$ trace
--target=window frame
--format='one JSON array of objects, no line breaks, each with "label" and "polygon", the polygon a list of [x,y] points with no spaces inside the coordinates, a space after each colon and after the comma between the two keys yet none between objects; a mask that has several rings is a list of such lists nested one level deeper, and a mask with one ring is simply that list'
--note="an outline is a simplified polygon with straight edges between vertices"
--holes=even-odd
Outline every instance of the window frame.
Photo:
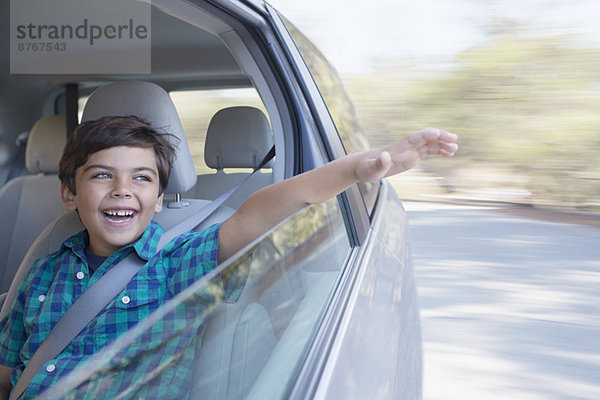
[{"label": "window frame", "polygon": [[[353,249],[339,278],[337,285],[325,310],[320,324],[307,353],[304,363],[298,373],[297,379],[289,394],[289,399],[304,399],[313,398],[316,390],[323,376],[324,369],[337,337],[344,332],[342,321],[346,312],[351,306],[350,301],[356,289],[356,284],[362,270],[364,258],[369,250],[368,243],[372,240],[371,221],[364,198],[357,183],[338,196],[347,226],[346,226],[353,242]],[[295,43],[276,10],[265,4],[269,20],[283,50],[287,61],[291,65],[302,95],[309,107],[317,129],[311,133],[320,140],[327,161],[346,155],[344,148],[334,123],[313,77]],[[372,209],[372,215],[376,215],[377,207]]]},{"label": "window frame", "polygon": [[[267,4],[267,9],[273,29],[276,33],[286,57],[292,67],[294,75],[299,84],[303,96],[309,107],[317,129],[313,134],[318,137],[326,154],[327,162],[347,155],[338,133],[337,129],[330,115],[328,108],[314,79],[294,41],[276,10]],[[366,239],[370,226],[370,220],[366,205],[358,185],[353,185],[342,194],[341,198],[348,223],[347,227],[352,236],[354,246],[360,246]]]}]

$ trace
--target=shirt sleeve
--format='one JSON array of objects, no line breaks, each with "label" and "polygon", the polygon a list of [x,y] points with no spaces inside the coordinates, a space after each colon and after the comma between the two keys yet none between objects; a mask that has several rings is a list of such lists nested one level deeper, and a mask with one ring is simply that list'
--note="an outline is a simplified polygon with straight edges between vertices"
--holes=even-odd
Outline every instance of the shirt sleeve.
[{"label": "shirt sleeve", "polygon": [[[9,367],[13,368],[20,364],[19,354],[27,338],[25,333],[24,318],[25,301],[29,292],[30,280],[28,276],[28,279],[23,280],[18,289],[16,297],[10,307],[10,310],[5,317],[0,320],[0,364]],[[36,265],[33,266],[32,271],[36,269]],[[38,264],[42,262],[41,259]]]}]

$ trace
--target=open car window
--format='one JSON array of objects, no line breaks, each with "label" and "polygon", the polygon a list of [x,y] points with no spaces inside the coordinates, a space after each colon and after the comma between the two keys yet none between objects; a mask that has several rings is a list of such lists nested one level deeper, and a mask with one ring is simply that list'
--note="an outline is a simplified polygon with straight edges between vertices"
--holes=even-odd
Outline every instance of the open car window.
[{"label": "open car window", "polygon": [[[152,388],[155,378],[180,360],[175,357],[160,357],[161,353],[170,354],[168,347],[180,335],[197,335],[196,346],[186,350],[194,359],[191,398],[205,398],[209,392],[216,398],[238,399],[284,398],[294,381],[333,290],[350,253],[350,246],[338,200],[334,198],[322,204],[307,206],[265,235],[171,300],[57,384],[51,393],[44,393],[42,398],[94,398],[94,393],[116,392],[120,398],[132,398],[148,389],[154,391],[169,390],[163,387]],[[157,345],[149,346],[149,339],[153,333],[153,327],[166,323],[173,324]],[[115,377],[122,370],[131,371],[132,382],[121,389]]]},{"label": "open car window", "polygon": [[[340,139],[347,154],[369,150],[369,144],[359,121],[353,105],[343,86],[340,77],[335,69],[318,49],[290,22],[283,15],[277,14],[293,41],[311,75],[332,119]],[[380,186],[379,182],[359,182],[358,186],[369,214],[373,212]]]},{"label": "open car window", "polygon": [[279,15],[303,57],[327,106],[343,144],[348,154],[368,150],[370,146],[360,125],[354,108],[344,88],[337,72],[318,49],[291,23],[284,17]]}]

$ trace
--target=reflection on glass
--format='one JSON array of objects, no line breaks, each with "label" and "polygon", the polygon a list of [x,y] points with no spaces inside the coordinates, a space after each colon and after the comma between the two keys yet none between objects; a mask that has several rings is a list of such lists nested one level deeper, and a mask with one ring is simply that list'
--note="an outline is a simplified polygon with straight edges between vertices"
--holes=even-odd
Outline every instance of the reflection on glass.
[{"label": "reflection on glass", "polygon": [[[230,259],[160,308],[63,380],[41,398],[91,399],[104,398],[108,392],[115,393],[114,398],[135,398],[149,389],[155,394],[166,388],[153,386],[155,378],[168,373],[170,368],[187,357],[193,359],[194,369],[191,398],[203,398],[216,391],[218,398],[248,398],[257,399],[285,397],[308,345],[350,249],[340,209],[335,198],[325,203],[304,208],[246,249],[237,257]],[[152,357],[158,354],[171,354],[169,347],[180,335],[192,335],[194,345],[170,357]],[[170,322],[172,329],[164,330],[160,342],[153,336],[153,327]],[[120,388],[116,376],[124,371],[132,375],[132,383]],[[158,358],[163,361],[158,364],[152,363]]]},{"label": "reflection on glass", "polygon": [[327,106],[341,138],[347,153],[352,153],[367,150],[369,146],[363,131],[359,124],[354,108],[342,85],[341,81],[337,73],[333,67],[310,41],[287,20],[282,15],[282,19],[294,40],[306,63],[316,83]]}]

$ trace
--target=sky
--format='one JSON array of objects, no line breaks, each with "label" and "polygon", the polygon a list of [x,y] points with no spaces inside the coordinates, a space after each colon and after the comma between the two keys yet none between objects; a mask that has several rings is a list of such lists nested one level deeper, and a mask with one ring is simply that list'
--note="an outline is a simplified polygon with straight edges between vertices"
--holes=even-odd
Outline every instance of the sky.
[{"label": "sky", "polygon": [[482,43],[489,39],[490,23],[494,18],[510,19],[518,22],[531,34],[572,34],[576,42],[583,43],[593,41],[600,45],[600,1],[595,0],[371,0],[269,0],[269,2],[306,34],[322,51],[343,75],[368,72],[383,58],[426,59],[430,62],[440,61],[445,64],[462,51]]}]

